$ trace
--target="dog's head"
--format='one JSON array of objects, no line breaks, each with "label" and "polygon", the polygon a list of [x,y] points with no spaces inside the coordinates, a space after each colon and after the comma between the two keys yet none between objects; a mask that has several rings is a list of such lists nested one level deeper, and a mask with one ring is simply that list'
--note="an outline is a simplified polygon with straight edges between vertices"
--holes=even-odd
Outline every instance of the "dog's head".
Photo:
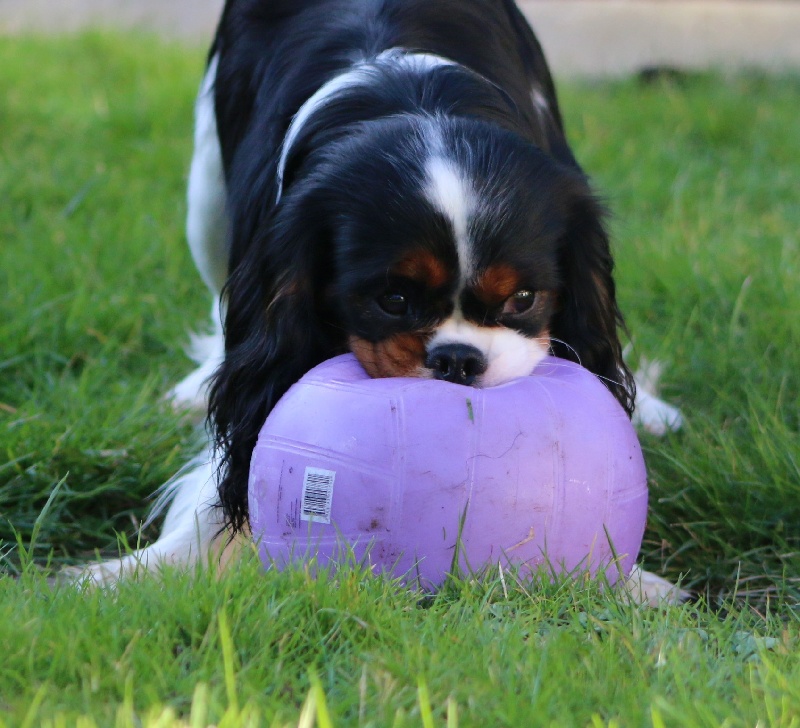
[{"label": "dog's head", "polygon": [[213,389],[212,410],[230,453],[239,432],[250,449],[268,411],[292,383],[322,359],[349,348],[373,377],[404,376],[433,377],[464,385],[492,386],[529,373],[549,351],[579,362],[600,376],[629,413],[632,408],[629,375],[621,357],[612,262],[601,210],[581,172],[559,163],[515,133],[479,120],[397,116],[354,126],[346,137],[310,149],[300,162],[287,169],[281,199],[229,282],[225,361]]},{"label": "dog's head", "polygon": [[580,173],[559,163],[513,133],[479,121],[400,117],[360,127],[357,133],[325,148],[316,159],[305,161],[314,173],[297,176],[282,200],[275,223],[293,260],[276,295],[289,295],[295,307],[314,311],[318,325],[347,343],[370,375],[435,377],[462,384],[492,386],[529,373],[553,347],[615,383],[622,367],[611,257],[600,208]]}]

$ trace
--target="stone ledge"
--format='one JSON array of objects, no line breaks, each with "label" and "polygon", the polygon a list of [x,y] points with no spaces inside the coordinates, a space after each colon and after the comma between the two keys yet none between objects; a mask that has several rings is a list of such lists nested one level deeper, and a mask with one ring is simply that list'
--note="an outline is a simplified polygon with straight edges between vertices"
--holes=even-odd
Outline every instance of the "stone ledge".
[{"label": "stone ledge", "polygon": [[[786,0],[521,0],[520,5],[538,34],[556,75],[625,75],[649,66],[665,65],[689,69],[752,67],[765,70],[800,69],[800,1]],[[0,0],[0,33],[32,32],[74,32],[89,27],[139,28],[205,44],[211,37],[223,0]]]},{"label": "stone ledge", "polygon": [[800,2],[767,0],[528,0],[519,3],[538,35],[556,75],[625,75],[649,66],[665,65],[688,69],[724,68],[729,69],[754,68],[768,70],[800,69]]}]

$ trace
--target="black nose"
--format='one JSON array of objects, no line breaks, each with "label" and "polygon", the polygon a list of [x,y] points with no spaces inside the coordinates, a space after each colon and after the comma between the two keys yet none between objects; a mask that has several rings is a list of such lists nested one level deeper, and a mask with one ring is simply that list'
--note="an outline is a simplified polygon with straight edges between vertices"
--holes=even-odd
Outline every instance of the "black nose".
[{"label": "black nose", "polygon": [[488,364],[484,355],[476,348],[470,345],[462,344],[443,344],[435,347],[427,356],[425,366],[433,371],[435,378],[458,384],[470,386],[474,384],[477,378],[486,371]]}]

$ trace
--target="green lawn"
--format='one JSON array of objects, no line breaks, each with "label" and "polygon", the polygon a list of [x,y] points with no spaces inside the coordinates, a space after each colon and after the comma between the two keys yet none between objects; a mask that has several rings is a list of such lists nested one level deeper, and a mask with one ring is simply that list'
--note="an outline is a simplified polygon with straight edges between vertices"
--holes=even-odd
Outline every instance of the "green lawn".
[{"label": "green lawn", "polygon": [[[700,596],[698,604],[658,611],[637,609],[592,585],[526,583],[492,574],[479,581],[455,582],[432,599],[351,567],[328,579],[313,580],[303,571],[264,576],[252,555],[221,579],[172,573],[102,594],[49,585],[48,569],[117,548],[117,532],[131,536],[147,508],[146,497],[192,453],[193,429],[158,397],[191,367],[183,352],[188,330],[204,324],[208,303],[183,241],[184,186],[190,151],[193,94],[201,74],[203,53],[136,37],[103,35],[61,40],[0,39],[0,534],[0,726],[269,724],[326,726],[325,702],[334,725],[800,726],[800,213],[798,177],[800,166],[800,77],[705,76],[655,83],[562,84],[561,95],[572,143],[612,208],[622,303],[634,338],[633,363],[642,355],[666,362],[662,393],[688,417],[685,431],[663,440],[642,437],[651,478],[651,516],[643,553],[646,567],[683,581]],[[300,716],[309,694],[318,707]]]}]

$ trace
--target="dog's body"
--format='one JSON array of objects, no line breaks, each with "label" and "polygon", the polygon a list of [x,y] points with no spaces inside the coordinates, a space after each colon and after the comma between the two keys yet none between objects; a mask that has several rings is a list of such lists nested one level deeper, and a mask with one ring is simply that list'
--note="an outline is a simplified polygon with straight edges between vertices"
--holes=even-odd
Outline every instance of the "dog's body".
[{"label": "dog's body", "polygon": [[[547,352],[578,361],[599,376],[630,415],[636,387],[622,357],[612,261],[602,211],[567,144],[551,77],[537,40],[512,0],[228,0],[211,52],[196,111],[195,154],[190,172],[187,233],[194,260],[214,299],[214,333],[197,341],[201,367],[172,391],[176,402],[208,408],[214,438],[205,455],[168,487],[162,503],[171,501],[160,541],[121,560],[91,567],[90,576],[104,582],[139,564],[191,563],[247,527],[247,478],[251,450],[264,419],[286,389],[316,363],[351,349],[372,376],[429,376],[471,386],[489,386],[529,373]],[[651,425],[676,421],[677,413],[655,399]]]}]

